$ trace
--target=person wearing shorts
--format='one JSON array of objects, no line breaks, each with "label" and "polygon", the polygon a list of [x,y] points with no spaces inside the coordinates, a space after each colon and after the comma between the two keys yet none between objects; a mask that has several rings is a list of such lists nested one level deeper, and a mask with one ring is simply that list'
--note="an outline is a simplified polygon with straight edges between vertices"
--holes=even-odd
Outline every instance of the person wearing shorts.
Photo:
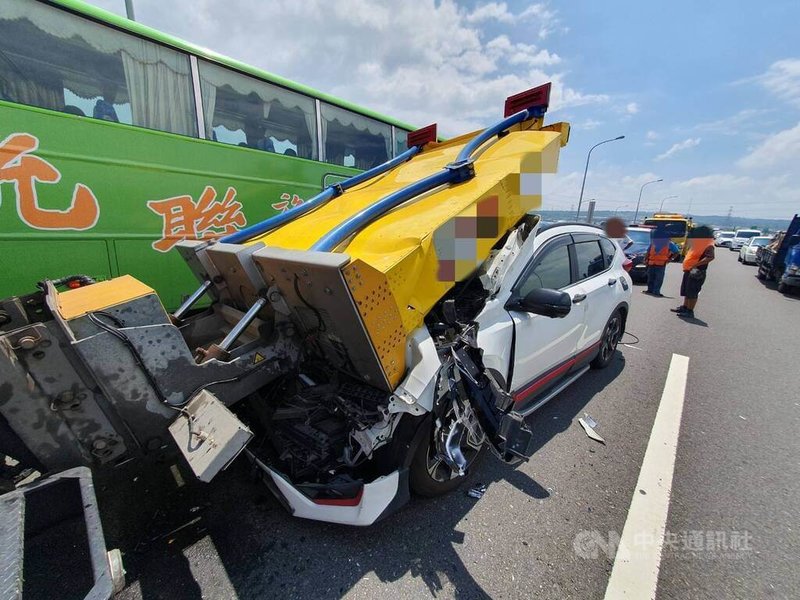
[{"label": "person wearing shorts", "polygon": [[694,310],[701,290],[705,281],[709,262],[713,261],[715,257],[713,233],[710,227],[704,226],[697,226],[690,231],[687,242],[689,246],[683,265],[683,276],[679,294],[685,299],[682,305],[671,310],[683,318],[694,318]]}]

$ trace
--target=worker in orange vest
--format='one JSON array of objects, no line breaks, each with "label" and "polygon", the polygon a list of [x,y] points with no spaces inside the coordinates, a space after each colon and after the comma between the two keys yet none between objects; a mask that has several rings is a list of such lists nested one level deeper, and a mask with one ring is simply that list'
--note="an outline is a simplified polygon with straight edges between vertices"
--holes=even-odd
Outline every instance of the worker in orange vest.
[{"label": "worker in orange vest", "polygon": [[699,293],[706,278],[706,274],[709,263],[714,260],[715,256],[713,233],[709,226],[699,226],[692,229],[689,233],[687,243],[689,248],[683,263],[683,276],[680,293],[684,298],[683,305],[671,310],[683,318],[694,318],[694,309],[696,305]]},{"label": "worker in orange vest", "polygon": [[647,266],[647,280],[648,282],[647,289],[642,292],[648,294],[658,297],[663,297],[661,290],[665,275],[666,266],[680,250],[677,245],[666,236],[666,232],[656,229],[651,232],[651,242],[645,258],[645,263]]}]

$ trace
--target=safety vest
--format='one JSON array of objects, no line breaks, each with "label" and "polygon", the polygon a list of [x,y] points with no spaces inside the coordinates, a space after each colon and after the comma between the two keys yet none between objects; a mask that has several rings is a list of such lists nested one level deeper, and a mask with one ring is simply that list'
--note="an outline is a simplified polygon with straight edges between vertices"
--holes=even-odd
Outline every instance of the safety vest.
[{"label": "safety vest", "polygon": [[648,250],[646,261],[647,266],[656,266],[660,267],[668,264],[670,260],[669,244],[667,242],[661,249],[657,250],[655,244],[651,244]]},{"label": "safety vest", "polygon": [[684,259],[683,266],[683,271],[689,271],[697,265],[707,248],[714,245],[714,240],[705,238],[690,238],[687,242],[689,246],[689,249]]}]

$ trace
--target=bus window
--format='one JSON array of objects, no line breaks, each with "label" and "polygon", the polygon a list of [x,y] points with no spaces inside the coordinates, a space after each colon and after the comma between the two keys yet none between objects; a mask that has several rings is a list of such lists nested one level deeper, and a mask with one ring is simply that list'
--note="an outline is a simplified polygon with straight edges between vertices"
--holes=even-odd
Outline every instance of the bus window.
[{"label": "bus window", "polygon": [[402,129],[395,127],[395,155],[398,155],[407,150],[407,142],[408,132]]},{"label": "bus window", "polygon": [[0,4],[0,99],[88,117],[124,123],[186,135],[197,135],[188,56],[131,35],[126,34],[42,3],[25,0],[4,0]]},{"label": "bus window", "polygon": [[317,159],[315,100],[309,97],[225,68],[215,64],[200,60],[199,65],[202,102],[208,139],[287,155],[313,159]]},{"label": "bus window", "polygon": [[385,162],[392,155],[391,140],[391,126],[373,119],[322,102],[321,108],[322,120],[322,134],[326,162],[362,169],[367,169]]}]

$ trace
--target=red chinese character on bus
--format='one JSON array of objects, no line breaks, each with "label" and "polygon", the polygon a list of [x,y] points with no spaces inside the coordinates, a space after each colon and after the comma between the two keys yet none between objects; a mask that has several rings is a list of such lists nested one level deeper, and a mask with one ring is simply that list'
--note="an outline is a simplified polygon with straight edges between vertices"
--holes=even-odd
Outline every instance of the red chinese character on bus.
[{"label": "red chinese character on bus", "polygon": [[188,195],[147,202],[148,207],[163,218],[162,238],[152,243],[152,248],[165,253],[181,240],[209,238],[232,233],[246,225],[246,219],[241,210],[243,205],[235,199],[236,189],[228,188],[222,200],[217,201],[217,192],[212,186],[206,186],[197,203]]},{"label": "red chinese character on bus", "polygon": [[285,212],[302,204],[304,200],[296,194],[283,193],[280,197],[282,202],[275,203],[271,204],[272,208],[278,211]]},{"label": "red chinese character on bus", "polygon": [[65,210],[40,208],[36,184],[38,182],[52,184],[58,183],[62,175],[52,164],[32,153],[38,149],[39,141],[35,136],[24,133],[14,133],[0,143],[0,183],[14,183],[18,216],[29,226],[37,229],[56,230],[84,230],[92,228],[96,223],[99,216],[99,206],[96,198],[89,188],[79,183],[75,185],[70,206]]}]

